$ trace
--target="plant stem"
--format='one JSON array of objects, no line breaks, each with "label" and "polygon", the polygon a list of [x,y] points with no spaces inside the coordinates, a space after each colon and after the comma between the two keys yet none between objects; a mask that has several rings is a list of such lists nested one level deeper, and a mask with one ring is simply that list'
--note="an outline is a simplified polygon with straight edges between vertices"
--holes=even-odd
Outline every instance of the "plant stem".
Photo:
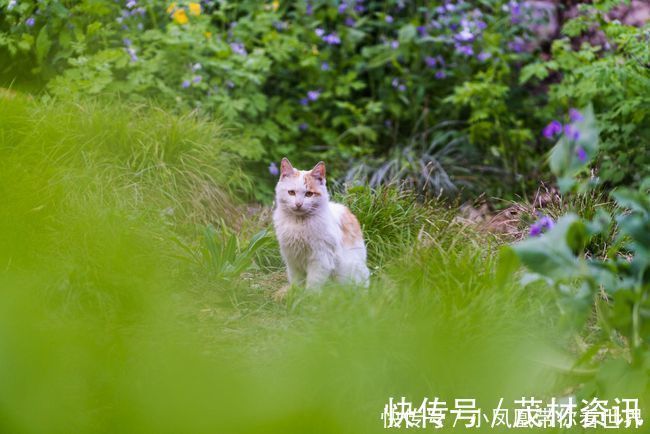
[{"label": "plant stem", "polygon": [[[632,313],[632,320],[633,334],[632,338],[633,349],[636,350],[641,346],[640,328],[641,326],[640,311],[640,307],[642,299],[642,285],[636,285],[635,292],[637,296],[633,306]],[[633,352],[636,354],[636,351]]]}]

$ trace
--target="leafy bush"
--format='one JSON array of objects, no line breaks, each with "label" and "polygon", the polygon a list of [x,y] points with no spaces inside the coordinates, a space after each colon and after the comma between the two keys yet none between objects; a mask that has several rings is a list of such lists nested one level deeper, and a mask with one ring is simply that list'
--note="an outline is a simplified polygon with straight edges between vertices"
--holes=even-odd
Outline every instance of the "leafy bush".
[{"label": "leafy bush", "polygon": [[[643,29],[625,25],[618,21],[606,19],[606,13],[619,3],[602,1],[591,5],[583,5],[579,15],[565,23],[562,31],[565,37],[553,41],[550,60],[531,63],[525,67],[521,77],[523,81],[545,79],[560,72],[562,80],[551,85],[549,91],[549,108],[556,113],[564,112],[571,106],[584,106],[593,103],[600,129],[600,153],[595,162],[599,177],[609,185],[629,185],[638,186],[644,178],[650,176],[650,123],[650,83],[647,78],[650,55],[648,48],[648,26]],[[597,30],[601,36],[599,40],[592,42],[584,37]],[[579,49],[574,48],[579,42]]]},{"label": "leafy bush", "polygon": [[[566,314],[580,327],[584,327],[594,303],[599,332],[590,349],[576,361],[576,367],[599,367],[600,371],[590,388],[599,387],[602,393],[611,393],[613,387],[622,387],[619,381],[630,390],[645,394],[649,385],[647,381],[650,358],[650,238],[650,178],[638,189],[620,188],[612,191],[611,196],[618,206],[612,215],[601,208],[591,220],[582,219],[572,212],[563,216],[555,223],[551,220],[543,220],[531,229],[531,238],[514,245],[512,250],[525,266],[534,273],[534,278],[540,278],[557,289],[560,303]],[[567,193],[577,189],[586,191],[595,180],[589,178],[576,182],[575,177],[585,171],[590,159],[597,155],[598,135],[592,111],[587,110],[575,120],[560,138],[551,155],[551,167],[560,179],[560,187]],[[616,378],[621,368],[619,363],[601,363],[595,356],[604,348],[609,348],[612,355],[628,354],[634,373],[628,382]],[[616,221],[616,237],[603,257],[585,255],[585,248],[593,237],[608,236],[612,221]],[[595,393],[588,388],[584,393]],[[547,233],[539,234],[546,229]]]},{"label": "leafy bush", "polygon": [[[500,167],[510,176],[529,172],[538,125],[525,114],[536,109],[538,97],[527,95],[517,85],[517,64],[529,61],[532,55],[523,49],[529,25],[523,18],[522,5],[505,1],[417,3],[360,1],[348,2],[204,2],[112,1],[70,3],[56,0],[35,3],[3,1],[5,13],[0,20],[0,45],[12,58],[9,76],[32,74],[48,84],[49,90],[57,96],[116,93],[133,100],[151,99],[179,109],[198,108],[211,113],[237,127],[244,138],[239,154],[258,163],[297,154],[297,159],[332,157],[334,169],[345,169],[350,158],[372,155],[385,156],[392,147],[421,155],[426,165],[427,146],[412,148],[412,142],[429,143],[430,128],[448,120],[470,138],[457,144],[462,152],[450,161],[452,168],[470,154],[475,165]],[[443,166],[433,168],[435,177],[455,172]],[[457,187],[455,179],[439,183],[439,187],[452,190]],[[523,177],[511,186],[526,184]]]}]

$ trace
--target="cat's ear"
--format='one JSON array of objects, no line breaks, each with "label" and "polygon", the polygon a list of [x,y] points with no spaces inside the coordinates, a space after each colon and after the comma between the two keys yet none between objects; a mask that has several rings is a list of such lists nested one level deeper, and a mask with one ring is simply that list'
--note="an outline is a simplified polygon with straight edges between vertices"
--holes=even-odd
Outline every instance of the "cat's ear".
[{"label": "cat's ear", "polygon": [[292,175],[294,173],[294,169],[292,165],[289,160],[286,157],[282,159],[281,164],[281,177]]},{"label": "cat's ear", "polygon": [[316,164],[314,168],[310,171],[310,174],[315,178],[322,182],[326,177],[326,173],[325,164],[322,160],[320,162]]}]

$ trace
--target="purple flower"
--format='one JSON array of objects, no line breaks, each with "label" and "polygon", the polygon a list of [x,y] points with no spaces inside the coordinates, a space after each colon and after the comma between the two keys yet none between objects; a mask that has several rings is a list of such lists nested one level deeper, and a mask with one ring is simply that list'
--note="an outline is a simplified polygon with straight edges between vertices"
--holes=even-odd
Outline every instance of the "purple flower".
[{"label": "purple flower", "polygon": [[315,33],[318,37],[322,37],[324,34],[325,33],[323,29],[321,28],[316,28],[314,31]]},{"label": "purple flower", "polygon": [[307,93],[307,97],[309,101],[316,101],[320,97],[321,91],[319,90],[314,90],[312,91],[308,91]]},{"label": "purple flower", "polygon": [[132,62],[136,62],[139,60],[135,50],[133,47],[127,47],[126,50],[130,57]]},{"label": "purple flower", "polygon": [[559,121],[555,120],[553,120],[544,128],[543,133],[544,137],[548,139],[551,139],[558,134],[562,133],[562,125]]},{"label": "purple flower", "polygon": [[132,41],[128,38],[125,38],[124,37],[123,42],[126,47],[130,47],[132,45]]},{"label": "purple flower", "polygon": [[580,122],[584,120],[584,118],[582,114],[577,109],[573,108],[572,107],[569,111],[569,117],[572,122]]},{"label": "purple flower", "polygon": [[326,71],[330,70],[330,66],[328,62],[322,62],[321,65],[321,69],[322,71]]},{"label": "purple flower", "polygon": [[564,132],[566,137],[571,140],[575,141],[579,140],[580,136],[580,131],[574,126],[568,124],[564,126]]},{"label": "purple flower", "polygon": [[200,83],[202,81],[202,77],[203,76],[197,75],[193,77],[192,82],[196,84]]},{"label": "purple flower", "polygon": [[345,12],[347,8],[347,4],[343,2],[338,7],[338,13],[341,14],[345,13]]},{"label": "purple flower", "polygon": [[508,43],[508,48],[512,51],[516,53],[519,53],[523,51],[525,47],[524,42],[520,37],[516,37],[514,40]]},{"label": "purple flower", "polygon": [[390,47],[393,49],[398,49],[399,47],[399,42],[396,40],[392,40],[390,43]]},{"label": "purple flower", "polygon": [[353,27],[356,23],[356,21],[351,17],[346,17],[345,21],[345,25],[349,27]]},{"label": "purple flower", "polygon": [[427,67],[430,68],[435,68],[437,63],[437,60],[434,58],[430,56],[426,56],[424,60]]},{"label": "purple flower", "polygon": [[491,58],[491,53],[483,51],[484,52],[479,53],[477,57],[478,60],[482,62],[486,61],[487,59]]},{"label": "purple flower", "polygon": [[394,22],[394,18],[390,15],[386,15],[385,20],[386,23],[390,24]]},{"label": "purple flower", "polygon": [[322,38],[324,42],[325,42],[330,45],[338,45],[342,42],[341,41],[340,37],[335,33],[330,33],[332,34],[327,35]]},{"label": "purple flower", "polygon": [[301,98],[300,100],[300,104],[304,106],[308,105],[308,101],[309,102],[307,98]]},{"label": "purple flower", "polygon": [[235,42],[234,42],[229,45],[234,53],[239,55],[246,56],[247,52],[243,44]]},{"label": "purple flower", "polygon": [[126,7],[130,9],[133,9],[137,4],[138,3],[134,0],[130,0],[126,3]]},{"label": "purple flower", "polygon": [[33,27],[35,23],[35,18],[33,17],[29,17],[25,22],[25,24],[29,27]]},{"label": "purple flower", "polygon": [[298,128],[299,128],[300,131],[306,131],[308,128],[308,124],[304,122],[300,124]]},{"label": "purple flower", "polygon": [[543,216],[538,222],[541,226],[541,227],[546,229],[549,230],[553,228],[555,223],[552,218],[551,218],[547,216]]},{"label": "purple flower", "polygon": [[456,44],[455,48],[458,53],[467,56],[472,56],[474,53],[472,46],[464,45],[460,44]]},{"label": "purple flower", "polygon": [[536,223],[532,225],[531,224],[529,231],[529,236],[532,237],[536,237],[540,235],[542,231],[541,227]]},{"label": "purple flower", "polygon": [[363,5],[359,4],[357,4],[354,9],[359,14],[364,12],[365,11],[365,7]]},{"label": "purple flower", "polygon": [[181,85],[181,87],[185,89],[190,87],[191,84],[189,80],[184,80]]},{"label": "purple flower", "polygon": [[435,73],[435,78],[438,79],[443,79],[447,76],[446,75],[445,71],[441,70],[440,70]]},{"label": "purple flower", "polygon": [[487,28],[487,24],[484,21],[480,20],[475,23],[477,28],[480,30],[483,30]]},{"label": "purple flower", "polygon": [[406,86],[404,84],[400,84],[398,87],[398,89],[400,92],[404,92],[406,90]]},{"label": "purple flower", "polygon": [[275,21],[273,24],[274,28],[279,31],[281,31],[286,30],[288,26],[286,22],[282,21]]},{"label": "purple flower", "polygon": [[421,38],[422,37],[426,37],[428,34],[426,26],[418,26],[417,29],[417,31]]},{"label": "purple flower", "polygon": [[580,146],[579,145],[576,149],[576,154],[579,160],[584,163],[587,159],[587,154],[584,148]]},{"label": "purple flower", "polygon": [[309,17],[310,16],[313,14],[313,5],[310,3],[312,2],[308,2],[306,6],[306,13]]},{"label": "purple flower", "polygon": [[394,78],[391,82],[391,84],[393,88],[397,88],[399,85],[399,80],[398,78]]},{"label": "purple flower", "polygon": [[521,7],[519,3],[516,1],[510,1],[509,5],[510,9],[511,17],[511,22],[516,23],[520,22],[521,11]]},{"label": "purple flower", "polygon": [[225,84],[226,84],[227,87],[231,89],[235,87],[235,85],[231,80],[227,80]]},{"label": "purple flower", "polygon": [[538,236],[543,232],[550,230],[554,227],[555,223],[552,218],[547,216],[543,216],[530,227],[529,234],[532,238]]},{"label": "purple flower", "polygon": [[279,170],[275,162],[271,162],[268,167],[269,172],[272,176],[276,176],[279,175]]}]

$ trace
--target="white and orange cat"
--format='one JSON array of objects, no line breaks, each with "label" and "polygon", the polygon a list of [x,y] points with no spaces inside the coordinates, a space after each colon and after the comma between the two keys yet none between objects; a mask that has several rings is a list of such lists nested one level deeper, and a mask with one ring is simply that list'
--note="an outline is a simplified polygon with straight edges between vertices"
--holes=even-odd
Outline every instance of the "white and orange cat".
[{"label": "white and orange cat", "polygon": [[366,265],[366,249],[358,219],[344,205],[330,201],[326,185],[325,163],[319,162],[311,171],[295,170],[288,159],[284,158],[281,163],[280,178],[276,187],[276,206],[273,216],[274,225],[282,256],[286,266],[290,285],[305,286],[309,289],[318,289],[331,278],[337,282],[368,286],[369,271]]}]

